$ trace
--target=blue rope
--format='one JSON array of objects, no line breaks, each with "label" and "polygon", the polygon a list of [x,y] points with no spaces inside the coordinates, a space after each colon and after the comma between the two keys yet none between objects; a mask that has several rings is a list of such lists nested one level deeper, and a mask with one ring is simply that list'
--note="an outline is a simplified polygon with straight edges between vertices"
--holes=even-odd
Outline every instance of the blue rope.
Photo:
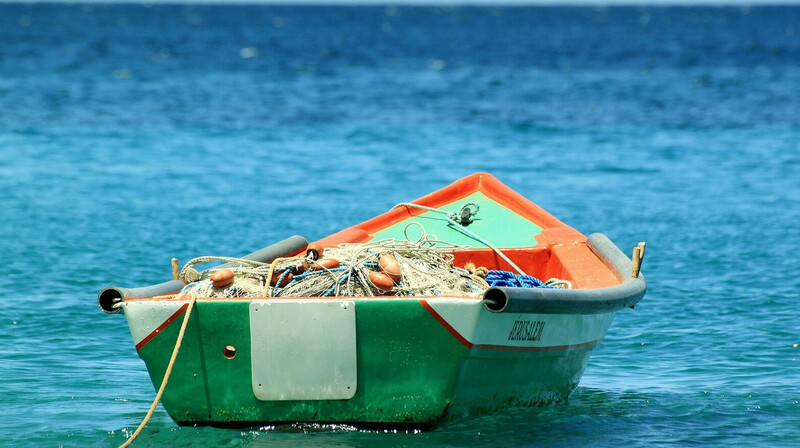
[{"label": "blue rope", "polygon": [[[276,284],[273,295],[277,295],[279,291],[293,284],[299,280],[310,276],[324,274],[326,270],[308,270],[302,274],[294,275],[290,282],[283,288],[278,287],[284,278],[291,270],[287,268],[279,278]],[[321,297],[325,297],[333,293],[337,285],[341,285],[345,279],[349,278],[349,276],[342,276],[337,283],[323,293]],[[327,271],[334,272],[347,270],[347,268],[340,267],[336,268],[327,269]]]},{"label": "blue rope", "polygon": [[[284,279],[291,271],[291,269],[288,269],[284,271],[283,272],[278,279],[274,287],[272,295],[277,297],[277,295],[282,288],[280,286]],[[294,281],[294,278],[286,285],[287,286],[290,284]],[[270,280],[266,279],[264,279],[268,282]]]},{"label": "blue rope", "polygon": [[542,288],[556,288],[552,286],[547,286],[540,280],[532,276],[521,274],[516,274],[506,271],[490,270],[485,279],[489,286],[493,287],[497,286],[502,287]]},{"label": "blue rope", "polygon": [[[336,288],[342,284],[347,280],[349,280],[350,276],[349,272],[348,275],[342,275],[338,281],[321,295],[321,297],[326,297],[333,293],[336,289]],[[343,270],[346,268],[340,268]]]}]

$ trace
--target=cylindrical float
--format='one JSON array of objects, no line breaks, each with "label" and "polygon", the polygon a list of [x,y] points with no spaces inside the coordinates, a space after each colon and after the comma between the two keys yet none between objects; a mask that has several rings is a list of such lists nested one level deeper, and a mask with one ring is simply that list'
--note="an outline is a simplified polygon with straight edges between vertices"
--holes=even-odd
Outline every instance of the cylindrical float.
[{"label": "cylindrical float", "polygon": [[[98,294],[98,305],[104,312],[112,314],[120,311],[119,304],[126,299],[135,298],[144,298],[177,293],[183,288],[183,284],[179,279],[154,285],[135,288],[126,288],[111,286],[104,289]],[[302,251],[309,245],[304,237],[296,235],[242,257],[248,260],[268,263],[279,257],[290,256]],[[234,264],[227,263],[216,268],[234,267]]]}]

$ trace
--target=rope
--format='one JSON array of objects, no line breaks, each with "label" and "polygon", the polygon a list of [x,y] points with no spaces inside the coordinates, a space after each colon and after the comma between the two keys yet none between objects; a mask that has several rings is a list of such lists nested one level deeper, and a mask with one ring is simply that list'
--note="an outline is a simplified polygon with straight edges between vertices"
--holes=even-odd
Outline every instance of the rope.
[{"label": "rope", "polygon": [[[275,296],[280,289],[280,284],[290,271],[311,260],[302,256],[290,257],[280,257],[268,263],[239,258],[208,256],[191,259],[180,272],[179,277],[186,285],[180,295],[191,293],[200,297],[210,297]],[[234,287],[216,289],[209,277],[220,268],[228,269],[234,272]],[[212,261],[220,261],[227,262],[229,266],[219,266],[199,272],[193,267]],[[279,282],[273,286],[269,283],[276,273],[280,273]],[[243,279],[249,280],[244,284],[239,282]]]},{"label": "rope", "polygon": [[543,282],[537,278],[532,276],[523,274],[519,275],[506,271],[490,270],[486,276],[485,280],[490,287],[511,287],[534,288],[569,289],[571,289],[571,284],[569,281],[552,278],[545,282]]},{"label": "rope", "polygon": [[[449,222],[455,226],[461,232],[477,240],[493,250],[496,253],[521,275],[525,275],[524,271],[509,259],[503,252],[488,241],[466,228],[462,223],[467,223],[472,222],[471,216],[477,213],[479,209],[477,203],[468,203],[461,207],[457,213],[453,213],[443,210],[412,203],[398,203],[392,209],[403,206],[412,207],[439,213],[445,214]],[[465,209],[470,211],[470,215],[465,217]],[[469,206],[475,206],[474,212],[469,209]],[[456,221],[457,217],[461,222]]]},{"label": "rope", "polygon": [[[481,287],[481,283],[465,275],[464,270],[452,267],[454,257],[453,252],[470,248],[438,240],[435,235],[427,234],[419,223],[415,223],[422,230],[422,236],[415,241],[409,240],[386,239],[361,243],[348,243],[325,249],[325,257],[339,261],[339,267],[310,270],[293,277],[291,282],[278,291],[273,292],[272,297],[339,297],[343,296],[366,297],[392,295],[400,296],[456,294],[477,295],[485,289]],[[372,272],[382,272],[380,258],[387,255],[393,257],[400,267],[401,275],[389,291],[380,290],[370,281],[369,276]]]},{"label": "rope", "polygon": [[176,342],[173,352],[160,387],[154,400],[147,414],[136,430],[128,440],[118,448],[127,448],[137,438],[152,416],[162,396],[167,384],[180,348],[189,320],[190,315],[196,300],[196,296],[192,295],[187,307],[183,321]]},{"label": "rope", "polygon": [[[185,284],[189,284],[200,280],[202,276],[193,266],[213,261],[221,261],[237,265],[255,270],[263,269],[269,265],[261,262],[240,258],[209,256],[204,256],[195,258],[186,263],[179,273],[179,279]],[[213,272],[213,269],[206,271],[208,277],[209,272]]]},{"label": "rope", "polygon": [[265,287],[265,295],[268,297],[272,297],[275,290],[280,287],[280,283],[283,279],[283,276],[279,279],[274,288],[271,285],[271,280],[276,268],[277,264],[284,261],[292,259],[292,257],[279,257],[272,261],[269,266],[269,269],[266,276]]},{"label": "rope", "polygon": [[535,288],[545,287],[544,283],[540,280],[532,276],[526,275],[517,275],[511,272],[495,270],[490,270],[485,279],[488,284],[492,287],[501,286],[512,287]]},{"label": "rope", "polygon": [[[392,209],[403,206],[419,208],[420,209],[447,215],[450,219],[454,220],[458,219],[464,223],[468,223],[472,222],[472,217],[478,213],[479,209],[479,205],[473,201],[465,204],[456,212],[449,212],[444,210],[407,202],[403,202],[394,206]],[[470,206],[474,207],[474,212],[470,207]]]}]

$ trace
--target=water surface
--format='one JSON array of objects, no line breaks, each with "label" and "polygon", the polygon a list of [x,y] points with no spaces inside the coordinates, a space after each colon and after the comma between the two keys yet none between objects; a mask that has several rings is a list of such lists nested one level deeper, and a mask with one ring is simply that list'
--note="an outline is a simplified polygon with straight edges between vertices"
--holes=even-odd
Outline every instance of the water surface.
[{"label": "water surface", "polygon": [[121,316],[106,316],[96,307],[96,293],[108,285],[138,286],[168,280],[171,256],[184,261],[199,255],[241,255],[296,233],[314,240],[425,194],[472,172],[485,170],[584,233],[604,232],[627,252],[640,240],[649,243],[644,263],[649,293],[637,309],[620,312],[569,403],[544,409],[517,409],[459,421],[423,434],[357,431],[347,427],[288,427],[242,430],[176,427],[161,407],[137,443],[142,446],[640,446],[796,446],[800,441],[800,344],[798,258],[800,243],[800,7],[710,8],[414,7],[51,5],[1,4],[0,23],[0,257],[6,270],[0,277],[0,394],[0,446],[117,446],[137,427],[155,393]]}]

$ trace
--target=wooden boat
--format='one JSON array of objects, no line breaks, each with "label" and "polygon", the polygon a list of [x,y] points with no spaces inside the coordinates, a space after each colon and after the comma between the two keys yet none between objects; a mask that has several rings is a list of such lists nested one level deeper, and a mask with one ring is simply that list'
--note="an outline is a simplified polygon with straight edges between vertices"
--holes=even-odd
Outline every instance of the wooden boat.
[{"label": "wooden boat", "polygon": [[[326,251],[343,244],[406,239],[410,231],[433,233],[441,240],[472,248],[453,252],[452,263],[457,269],[472,262],[470,275],[481,266],[519,276],[515,269],[540,279],[560,278],[570,288],[503,286],[489,287],[477,295],[439,294],[396,296],[394,291],[372,290],[372,296],[270,297],[274,289],[255,297],[196,297],[186,294],[182,280],[141,288],[105,288],[98,297],[100,307],[108,313],[124,312],[138,353],[143,360],[157,389],[162,383],[187,310],[193,308],[161,402],[169,414],[179,425],[256,426],[286,422],[335,422],[365,425],[429,427],[456,417],[489,412],[511,406],[541,406],[565,400],[577,386],[593,350],[600,344],[617,311],[639,303],[647,286],[637,268],[645,247],[635,247],[633,264],[607,237],[596,233],[587,238],[486,173],[477,173],[459,180],[445,188],[316,242]],[[305,239],[295,236],[244,258],[268,263],[279,257],[315,258]]]}]

